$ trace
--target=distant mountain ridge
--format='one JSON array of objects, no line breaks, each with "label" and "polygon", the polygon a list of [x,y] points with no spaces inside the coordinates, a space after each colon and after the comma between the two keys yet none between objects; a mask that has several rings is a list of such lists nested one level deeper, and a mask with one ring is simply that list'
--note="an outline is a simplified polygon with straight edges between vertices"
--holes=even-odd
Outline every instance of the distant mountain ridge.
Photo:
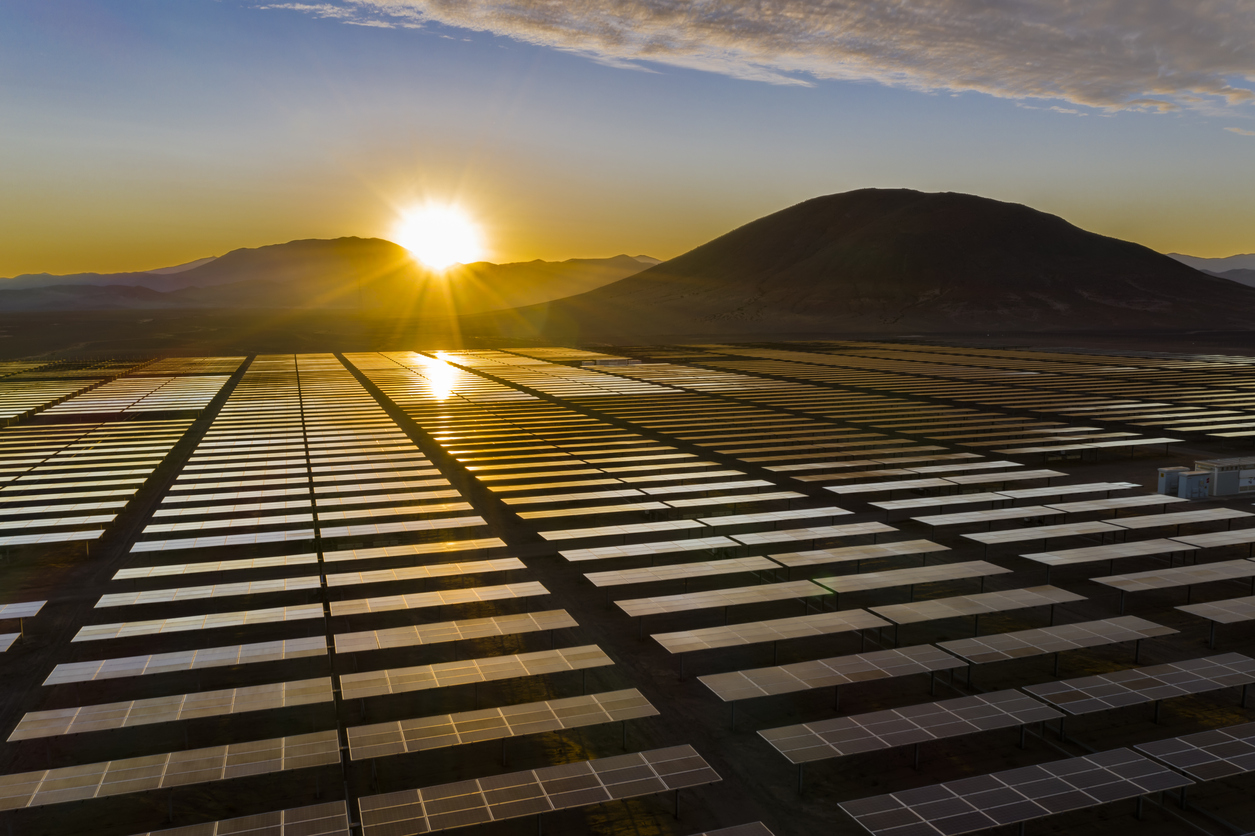
[{"label": "distant mountain ridge", "polygon": [[1255,270],[1255,253],[1245,254],[1239,254],[1227,257],[1215,258],[1206,258],[1173,253],[1167,253],[1169,257],[1194,268],[1215,274],[1236,270]]},{"label": "distant mountain ridge", "polygon": [[1255,269],[1232,269],[1221,272],[1206,270],[1202,271],[1212,275],[1221,278],[1237,282],[1247,286],[1255,287]]},{"label": "distant mountain ridge", "polygon": [[605,259],[572,259],[562,262],[479,263],[456,266],[439,275],[423,268],[400,246],[381,239],[342,238],[330,240],[312,239],[231,251],[221,256],[157,271],[111,274],[77,274],[70,276],[27,275],[0,281],[0,311],[214,308],[229,309],[282,308],[334,308],[385,311],[392,315],[449,316],[535,304],[597,288],[656,264],[658,260],[621,255]]},{"label": "distant mountain ridge", "polygon": [[474,321],[505,330],[523,321],[550,338],[619,340],[654,339],[661,335],[742,336],[752,334],[832,333],[1189,328],[1249,328],[1255,326],[1255,289],[1208,275],[1142,246],[1082,230],[1061,218],[1020,205],[957,193],[926,193],[903,189],[867,189],[811,199],[749,223],[687,253],[609,285],[573,297],[511,313],[509,319],[490,315]]}]

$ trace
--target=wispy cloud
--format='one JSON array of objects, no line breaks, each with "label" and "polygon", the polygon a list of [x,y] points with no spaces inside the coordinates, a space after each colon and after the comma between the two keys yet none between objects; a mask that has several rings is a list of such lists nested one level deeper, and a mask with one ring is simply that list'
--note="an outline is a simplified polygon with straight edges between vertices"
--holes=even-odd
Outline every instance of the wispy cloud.
[{"label": "wispy cloud", "polygon": [[1225,130],[1238,134],[1246,136],[1255,136],[1255,130],[1249,130],[1237,127],[1226,127]]},{"label": "wispy cloud", "polygon": [[1185,108],[1211,109],[1255,101],[1255,5],[1246,0],[1089,0],[1083,3],[1036,0],[991,3],[986,0],[338,0],[329,3],[271,5],[349,22],[415,26],[431,23],[494,34],[585,55],[611,65],[666,64],[778,84],[811,84],[817,79],[867,80],[923,91],[974,91],[1005,98],[1059,100],[1088,108],[1167,111]]}]

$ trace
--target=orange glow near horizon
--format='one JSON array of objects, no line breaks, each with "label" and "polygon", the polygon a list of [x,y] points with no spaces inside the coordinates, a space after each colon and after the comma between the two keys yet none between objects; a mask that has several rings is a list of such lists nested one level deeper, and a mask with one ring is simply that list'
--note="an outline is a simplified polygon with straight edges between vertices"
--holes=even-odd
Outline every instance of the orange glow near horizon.
[{"label": "orange glow near horizon", "polygon": [[457,263],[467,264],[484,259],[483,233],[479,225],[460,207],[430,203],[406,210],[401,214],[390,239],[410,251],[419,261],[432,270],[441,271]]}]

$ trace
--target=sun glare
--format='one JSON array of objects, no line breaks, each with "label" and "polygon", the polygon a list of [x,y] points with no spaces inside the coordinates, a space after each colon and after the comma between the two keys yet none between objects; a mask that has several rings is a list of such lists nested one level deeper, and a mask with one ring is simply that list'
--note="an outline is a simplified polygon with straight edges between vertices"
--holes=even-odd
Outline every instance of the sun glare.
[{"label": "sun glare", "polygon": [[460,209],[454,206],[429,204],[405,212],[399,220],[393,236],[394,242],[407,249],[424,265],[434,270],[442,270],[456,263],[470,263],[483,259],[482,233],[476,223]]},{"label": "sun glare", "polygon": [[427,380],[431,389],[431,396],[437,400],[446,400],[451,396],[459,374],[457,369],[450,365],[443,359],[442,352],[437,352],[435,358],[424,356],[419,356],[425,365],[421,373]]}]

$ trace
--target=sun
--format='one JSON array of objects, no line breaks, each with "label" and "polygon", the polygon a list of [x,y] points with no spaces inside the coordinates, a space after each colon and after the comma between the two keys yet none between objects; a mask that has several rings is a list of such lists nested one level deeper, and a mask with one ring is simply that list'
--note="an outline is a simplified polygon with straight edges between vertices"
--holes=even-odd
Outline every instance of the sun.
[{"label": "sun", "polygon": [[427,204],[404,212],[399,219],[392,236],[393,241],[408,250],[424,265],[434,270],[443,270],[456,263],[471,263],[483,259],[483,237],[479,226],[460,208],[450,205]]}]

